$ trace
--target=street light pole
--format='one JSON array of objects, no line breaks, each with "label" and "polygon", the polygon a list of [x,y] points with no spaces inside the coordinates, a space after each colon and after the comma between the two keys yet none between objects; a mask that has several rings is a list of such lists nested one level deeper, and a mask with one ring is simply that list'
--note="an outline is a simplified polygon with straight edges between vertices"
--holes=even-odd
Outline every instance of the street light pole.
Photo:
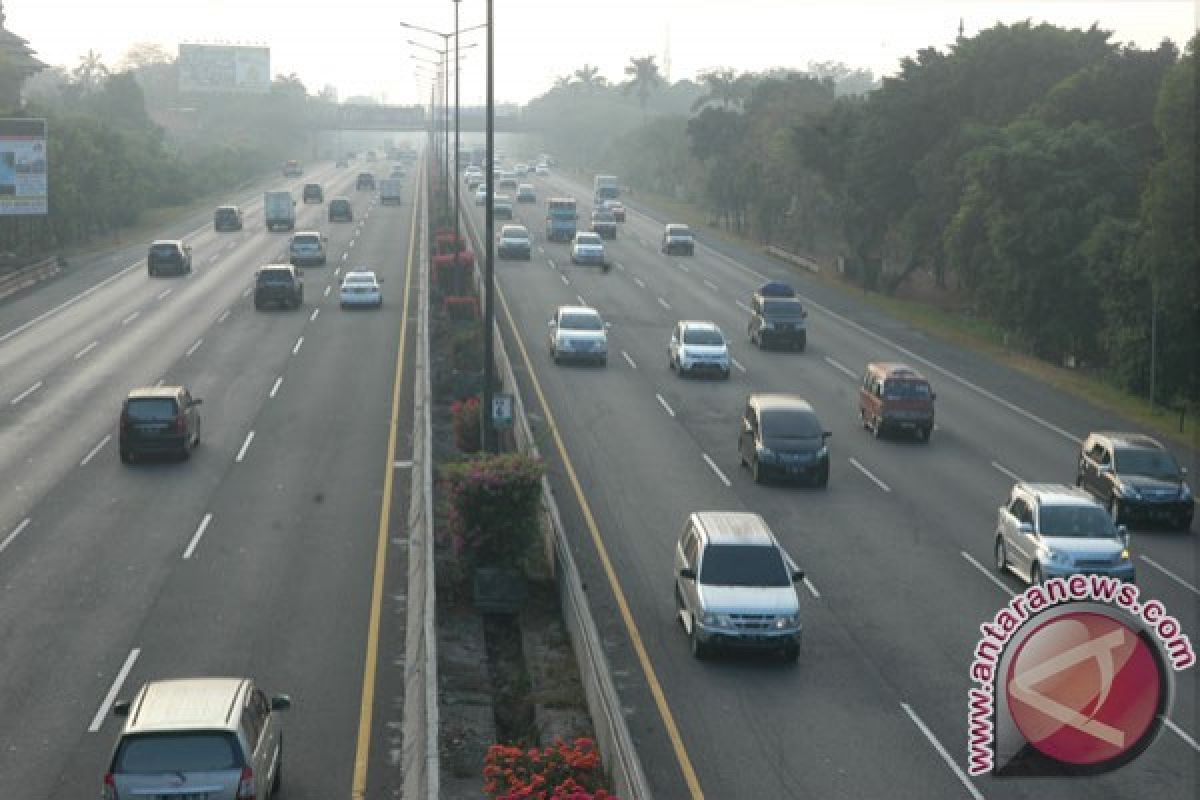
[{"label": "street light pole", "polygon": [[455,102],[454,171],[453,175],[454,187],[454,205],[453,212],[455,236],[455,247],[459,248],[461,241],[460,218],[461,209],[460,198],[461,181],[459,171],[461,167],[460,162],[460,80],[459,76],[461,67],[459,61],[459,8],[461,0],[454,0],[454,22]]},{"label": "street light pole", "polygon": [[483,401],[481,410],[483,414],[483,444],[486,452],[493,453],[498,451],[493,420],[494,346],[493,336],[494,320],[494,221],[493,217],[494,193],[494,71],[493,0],[486,0],[487,52],[486,83],[486,125],[485,142],[487,166],[485,171],[486,189],[485,239],[482,243],[485,255],[484,351]]}]

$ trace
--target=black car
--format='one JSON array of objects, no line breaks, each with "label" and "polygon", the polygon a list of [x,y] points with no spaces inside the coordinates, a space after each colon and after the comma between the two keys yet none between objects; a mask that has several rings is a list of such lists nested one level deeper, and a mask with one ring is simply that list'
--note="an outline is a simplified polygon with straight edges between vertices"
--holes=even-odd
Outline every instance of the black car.
[{"label": "black car", "polygon": [[1087,490],[1107,507],[1114,522],[1159,522],[1181,530],[1189,530],[1193,520],[1195,503],[1193,493],[1185,480],[1187,472],[1161,444],[1151,437],[1136,433],[1096,432],[1089,435],[1083,445],[1079,456],[1076,485]]},{"label": "black car", "polygon": [[330,201],[328,209],[328,220],[331,222],[353,222],[353,211],[350,201],[345,197],[335,197]]},{"label": "black car", "polygon": [[807,313],[792,287],[784,283],[770,282],[760,287],[752,297],[750,320],[748,324],[748,338],[760,348],[782,347],[804,351],[807,339],[806,322]]},{"label": "black car", "polygon": [[824,429],[810,404],[798,395],[761,393],[750,395],[744,411],[738,440],[740,465],[749,467],[756,483],[762,483],[771,477],[806,480],[821,488],[826,487],[829,479],[830,457],[827,441],[832,434]]},{"label": "black car", "polygon": [[214,213],[214,230],[219,232],[222,231],[239,231],[243,229],[243,216],[242,212],[238,206],[229,205],[218,207]]},{"label": "black car", "polygon": [[376,188],[375,179],[373,174],[364,172],[358,175],[356,181],[356,190],[373,190]]},{"label": "black car", "polygon": [[278,264],[261,267],[256,273],[254,292],[254,306],[257,311],[270,306],[282,307],[295,309],[300,307],[304,301],[303,282],[301,278],[301,270],[289,264]]},{"label": "black car", "polygon": [[603,238],[616,240],[617,236],[617,222],[614,214],[610,211],[602,209],[593,210],[591,217],[591,230]]},{"label": "black car", "polygon": [[189,274],[192,270],[192,261],[191,246],[186,244],[181,240],[157,240],[152,243],[148,251],[147,262],[148,275],[153,277],[165,274]]},{"label": "black car", "polygon": [[313,183],[309,183],[304,186],[303,193],[303,202],[307,204],[313,203],[319,204],[324,202],[323,190],[320,184]]},{"label": "black car", "polygon": [[188,389],[182,386],[136,388],[130,391],[122,406],[119,423],[119,454],[122,462],[128,463],[145,454],[168,454],[187,459],[200,441],[201,421],[197,407],[203,401],[192,397]]}]

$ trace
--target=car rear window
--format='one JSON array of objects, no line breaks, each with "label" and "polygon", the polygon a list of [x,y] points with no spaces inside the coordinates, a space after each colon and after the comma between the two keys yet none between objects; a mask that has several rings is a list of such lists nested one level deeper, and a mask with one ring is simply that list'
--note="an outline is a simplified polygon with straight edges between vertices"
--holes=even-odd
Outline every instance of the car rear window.
[{"label": "car rear window", "polygon": [[131,421],[152,421],[173,420],[176,415],[176,404],[174,400],[169,398],[137,398],[128,401],[126,415]]},{"label": "car rear window", "polygon": [[885,383],[884,392],[885,397],[889,399],[925,399],[930,397],[931,393],[929,385],[922,381],[900,380],[890,380]]},{"label": "car rear window", "polygon": [[598,235],[594,234],[577,234],[576,241],[577,244],[588,245],[601,245],[602,243]]},{"label": "car rear window", "polygon": [[762,545],[711,545],[705,549],[699,579],[702,584],[730,586],[765,587],[783,587],[790,585],[790,577],[780,553],[775,547]]},{"label": "car rear window", "polygon": [[611,222],[615,221],[615,215],[610,211],[595,211],[593,214],[593,221],[606,222]]},{"label": "car rear window", "polygon": [[1116,535],[1110,516],[1101,507],[1088,505],[1042,505],[1039,514],[1039,531],[1043,536],[1058,537],[1091,538]]},{"label": "car rear window", "polygon": [[320,240],[318,236],[312,235],[298,235],[293,238],[293,244],[298,244],[308,246],[310,245],[315,246],[320,244]]},{"label": "car rear window", "polygon": [[595,331],[603,329],[603,325],[601,320],[597,315],[585,314],[567,314],[562,316],[560,323],[560,328],[576,330],[588,330]]},{"label": "car rear window", "polygon": [[721,333],[713,329],[699,328],[690,328],[684,330],[683,340],[685,344],[706,345],[723,345],[725,342]]},{"label": "car rear window", "polygon": [[155,245],[150,248],[150,256],[157,258],[169,258],[178,257],[179,251],[175,245]]},{"label": "car rear window", "polygon": [[782,300],[768,300],[764,301],[763,310],[765,315],[771,317],[778,317],[797,318],[802,316],[802,306],[798,301]]},{"label": "car rear window", "polygon": [[807,411],[778,409],[760,412],[763,435],[772,438],[809,438],[822,436],[823,431],[815,415]]},{"label": "car rear window", "polygon": [[290,285],[292,281],[292,276],[289,271],[279,270],[267,270],[259,273],[258,280],[258,284],[269,285]]},{"label": "car rear window", "polygon": [[332,201],[330,206],[331,210],[339,211],[344,211],[349,209],[349,202],[346,200],[335,200]]},{"label": "car rear window", "polygon": [[1167,480],[1174,480],[1178,478],[1180,473],[1179,467],[1172,456],[1164,450],[1122,448],[1115,451],[1115,468],[1121,473],[1159,478]]},{"label": "car rear window", "polygon": [[219,731],[202,731],[198,732],[177,732],[128,736],[123,739],[114,758],[113,772],[121,774],[216,772],[242,768],[240,750],[232,733]]}]

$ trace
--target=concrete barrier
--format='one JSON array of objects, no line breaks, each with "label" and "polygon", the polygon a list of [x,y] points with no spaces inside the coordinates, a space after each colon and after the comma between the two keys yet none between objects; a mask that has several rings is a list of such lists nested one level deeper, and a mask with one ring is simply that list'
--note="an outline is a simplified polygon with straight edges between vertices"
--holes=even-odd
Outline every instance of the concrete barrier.
[{"label": "concrete barrier", "polygon": [[62,270],[57,257],[51,257],[34,264],[6,273],[0,274],[0,300],[59,274]]},{"label": "concrete barrier", "polygon": [[765,246],[765,252],[770,255],[793,264],[797,265],[814,273],[819,273],[821,270],[820,264],[814,260],[805,256],[793,253],[773,245]]}]

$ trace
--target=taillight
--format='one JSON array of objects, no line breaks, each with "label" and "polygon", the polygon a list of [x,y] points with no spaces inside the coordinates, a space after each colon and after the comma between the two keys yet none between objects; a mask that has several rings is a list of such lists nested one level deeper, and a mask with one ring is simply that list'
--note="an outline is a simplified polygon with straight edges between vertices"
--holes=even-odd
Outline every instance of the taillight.
[{"label": "taillight", "polygon": [[236,800],[256,800],[257,796],[254,779],[254,773],[251,767],[247,766],[242,769],[241,776],[236,796]]},{"label": "taillight", "polygon": [[105,773],[102,790],[102,800],[118,800],[113,773]]}]

